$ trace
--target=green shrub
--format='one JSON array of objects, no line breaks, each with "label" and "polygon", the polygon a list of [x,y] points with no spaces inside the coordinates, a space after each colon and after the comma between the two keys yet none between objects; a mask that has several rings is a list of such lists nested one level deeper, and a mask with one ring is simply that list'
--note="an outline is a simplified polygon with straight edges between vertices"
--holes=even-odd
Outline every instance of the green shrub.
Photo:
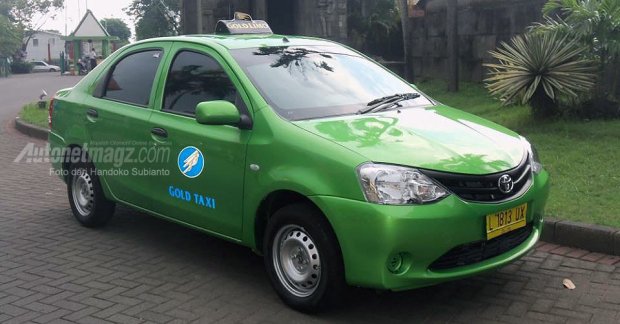
[{"label": "green shrub", "polygon": [[499,48],[490,54],[500,62],[493,64],[484,64],[490,69],[489,76],[485,81],[488,89],[492,95],[498,97],[505,104],[517,103],[530,105],[535,115],[546,116],[556,113],[560,102],[579,104],[579,100],[594,86],[596,78],[595,67],[590,60],[584,59],[581,55],[588,49],[576,41],[556,33],[529,33],[513,37],[510,45],[502,41]]},{"label": "green shrub", "polygon": [[45,101],[47,105],[43,108],[38,107],[38,102],[29,103],[23,107],[20,113],[20,117],[24,122],[41,127],[46,128],[48,127],[48,111],[49,101]]},{"label": "green shrub", "polygon": [[31,63],[20,61],[13,61],[11,65],[11,70],[13,74],[20,74],[31,73],[33,67]]}]

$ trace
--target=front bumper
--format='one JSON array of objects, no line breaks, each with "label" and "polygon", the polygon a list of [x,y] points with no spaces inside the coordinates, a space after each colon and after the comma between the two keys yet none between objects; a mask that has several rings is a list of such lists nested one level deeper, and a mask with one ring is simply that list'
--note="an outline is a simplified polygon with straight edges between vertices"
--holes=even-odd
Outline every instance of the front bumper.
[{"label": "front bumper", "polygon": [[[479,203],[465,202],[453,194],[438,202],[426,205],[404,206],[378,205],[365,202],[328,196],[318,196],[310,197],[314,202],[326,215],[333,227],[339,242],[342,252],[347,282],[351,285],[382,289],[401,290],[421,287],[473,275],[502,266],[515,260],[527,253],[537,242],[541,234],[544,208],[548,195],[548,173],[544,171],[534,177],[530,189],[520,197],[510,201],[499,203]],[[431,270],[430,265],[447,252],[460,245],[485,240],[485,215],[517,206],[524,203],[529,204],[525,222],[532,228],[531,233],[521,244],[506,252],[473,264],[440,270]],[[395,255],[405,256],[401,270],[395,273],[387,269],[390,257]]]}]

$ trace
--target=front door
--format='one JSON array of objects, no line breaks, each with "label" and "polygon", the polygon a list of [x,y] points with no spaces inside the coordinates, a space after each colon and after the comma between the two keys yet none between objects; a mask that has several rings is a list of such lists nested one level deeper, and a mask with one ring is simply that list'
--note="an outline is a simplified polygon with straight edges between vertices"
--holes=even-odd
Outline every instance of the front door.
[{"label": "front door", "polygon": [[227,100],[239,106],[245,104],[240,95],[237,81],[230,78],[230,70],[220,57],[203,46],[178,43],[174,45],[175,55],[169,64],[168,73],[162,93],[161,109],[153,112],[151,119],[151,127],[160,128],[166,133],[159,144],[171,147],[170,159],[162,167],[170,172],[165,175],[152,177],[152,187],[153,211],[186,223],[231,238],[241,238],[241,229],[246,147],[251,131],[232,126],[201,125],[197,123],[194,117],[196,105],[201,102],[216,100]]},{"label": "front door", "polygon": [[172,45],[162,43],[160,47],[150,43],[147,47],[124,54],[113,64],[108,73],[101,76],[102,89],[100,93],[88,97],[84,102],[84,112],[90,139],[86,150],[101,176],[103,183],[118,200],[143,208],[149,209],[151,200],[149,193],[150,179],[137,171],[149,166],[150,160],[155,155],[149,121],[153,110],[154,81],[160,73],[160,68],[164,53],[164,48]]}]

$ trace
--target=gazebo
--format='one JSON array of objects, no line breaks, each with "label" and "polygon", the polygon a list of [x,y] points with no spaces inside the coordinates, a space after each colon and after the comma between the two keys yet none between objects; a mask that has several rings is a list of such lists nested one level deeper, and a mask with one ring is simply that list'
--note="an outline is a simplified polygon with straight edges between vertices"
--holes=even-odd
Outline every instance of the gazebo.
[{"label": "gazebo", "polygon": [[98,55],[106,58],[110,53],[110,42],[113,41],[118,40],[118,37],[110,35],[107,31],[99,22],[91,11],[88,10],[74,31],[70,35],[62,38],[66,41],[67,52],[73,61],[72,64],[74,71],[78,71],[77,62],[82,56],[89,53],[94,48]]}]

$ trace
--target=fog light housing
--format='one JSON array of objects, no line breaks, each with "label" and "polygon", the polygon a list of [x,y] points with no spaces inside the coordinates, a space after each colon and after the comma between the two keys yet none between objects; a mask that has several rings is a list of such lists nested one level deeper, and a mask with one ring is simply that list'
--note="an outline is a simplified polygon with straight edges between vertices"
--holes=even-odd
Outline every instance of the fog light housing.
[{"label": "fog light housing", "polygon": [[386,266],[389,271],[394,274],[400,274],[404,273],[410,269],[411,263],[411,254],[404,252],[400,252],[398,253],[394,253],[389,256],[386,262]]}]

